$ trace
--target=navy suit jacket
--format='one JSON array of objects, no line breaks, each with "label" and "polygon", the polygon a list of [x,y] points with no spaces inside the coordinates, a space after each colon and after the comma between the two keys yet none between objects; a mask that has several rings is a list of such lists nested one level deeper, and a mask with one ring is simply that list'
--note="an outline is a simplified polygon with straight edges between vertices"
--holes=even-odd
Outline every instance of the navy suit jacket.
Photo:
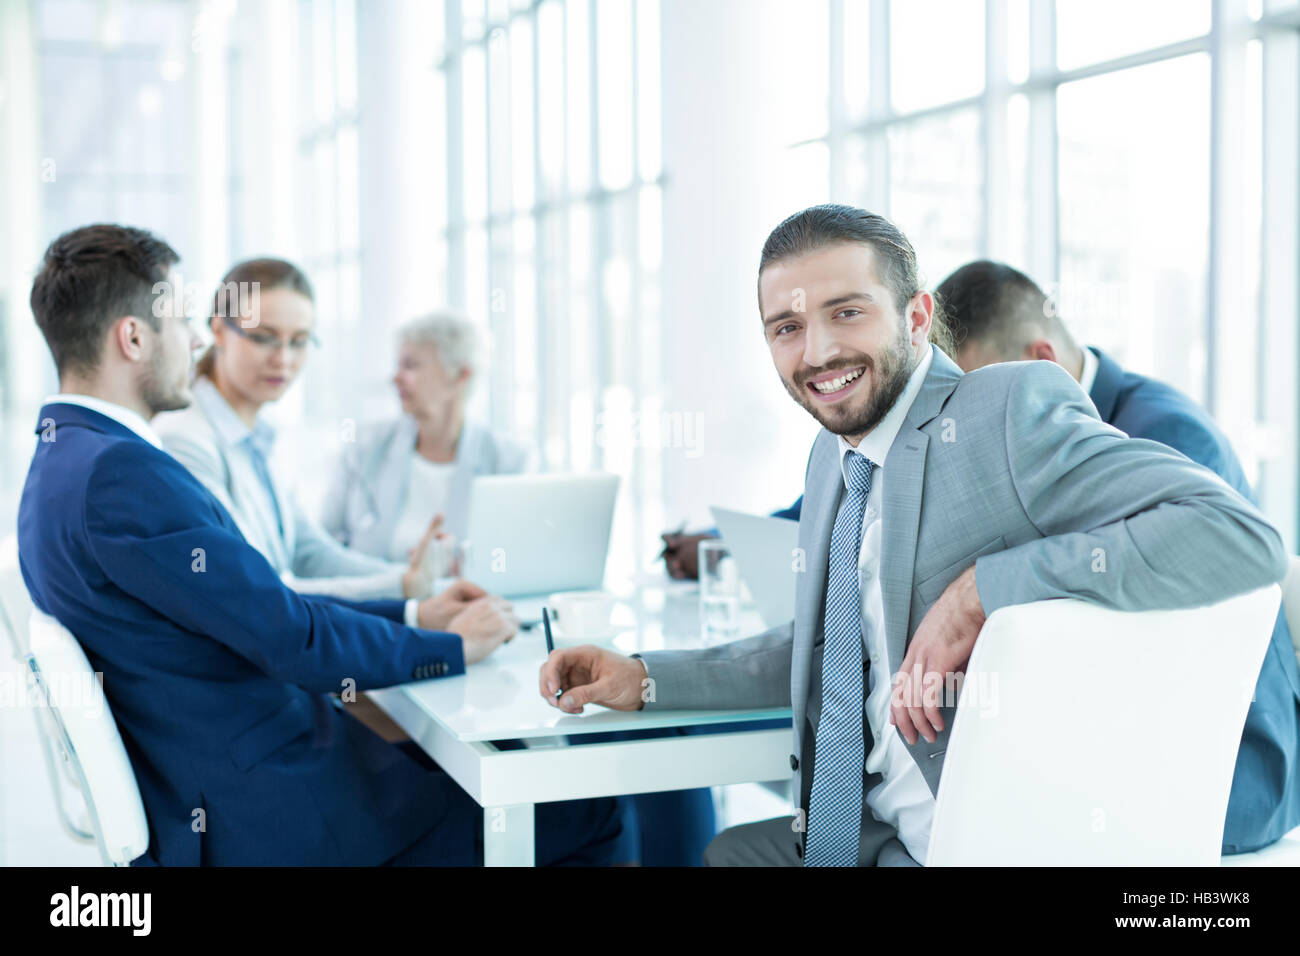
[{"label": "navy suit jacket", "polygon": [[[1223,853],[1247,852],[1272,843],[1300,823],[1300,671],[1284,613],[1279,614],[1244,727],[1229,799],[1223,842]],[[1245,498],[1257,504],[1243,470],[1226,437],[1202,408],[1171,386],[1125,370],[1098,349],[1092,348],[1099,364],[1090,395],[1101,419],[1133,437],[1159,441],[1218,474]],[[775,516],[799,520],[803,497]]]},{"label": "navy suit jacket", "polygon": [[[180,463],[117,421],[81,406],[54,402],[41,409],[40,419],[55,423],[37,445],[20,503],[18,532],[21,572],[35,605],[56,618],[77,637],[102,682],[139,783],[151,833],[148,852],[136,862],[170,865],[239,864],[370,865],[388,860],[438,825],[452,798],[447,777],[429,772],[336,707],[329,693],[377,688],[421,678],[464,673],[460,637],[402,626],[400,601],[359,604],[299,594],[284,586],[263,556],[245,541],[230,515]],[[472,832],[441,835],[451,856],[472,858]]]}]

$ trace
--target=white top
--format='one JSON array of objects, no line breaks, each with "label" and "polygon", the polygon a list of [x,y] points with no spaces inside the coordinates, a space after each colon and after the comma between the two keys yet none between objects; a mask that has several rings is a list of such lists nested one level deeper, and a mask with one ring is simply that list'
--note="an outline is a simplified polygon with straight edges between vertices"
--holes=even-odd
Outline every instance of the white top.
[{"label": "white top", "polygon": [[440,463],[431,462],[417,452],[410,456],[410,473],[407,485],[407,493],[390,541],[388,559],[397,562],[405,562],[409,551],[419,543],[435,514],[443,513],[445,517],[456,467],[456,462]]},{"label": "white top", "polygon": [[118,404],[91,396],[76,394],[63,393],[46,397],[42,404],[60,403],[78,405],[100,413],[127,427],[160,450],[164,450],[161,440],[146,420],[134,411]]},{"label": "white top", "polygon": [[858,452],[875,463],[863,518],[863,531],[858,563],[863,625],[870,662],[866,708],[874,743],[864,763],[867,774],[881,772],[883,780],[865,795],[867,804],[876,819],[895,827],[910,856],[924,865],[936,801],[919,768],[889,718],[892,675],[902,661],[889,661],[879,571],[882,543],[882,509],[885,459],[932,365],[932,350],[928,350],[909,380],[903,392],[877,426],[863,438],[856,450],[840,435],[839,440],[842,470],[846,453]]},{"label": "white top", "polygon": [[1090,395],[1095,379],[1099,365],[1099,361],[1090,348],[1084,346],[1082,350],[1083,356],[1083,365],[1080,380],[1080,384],[1083,390]]}]

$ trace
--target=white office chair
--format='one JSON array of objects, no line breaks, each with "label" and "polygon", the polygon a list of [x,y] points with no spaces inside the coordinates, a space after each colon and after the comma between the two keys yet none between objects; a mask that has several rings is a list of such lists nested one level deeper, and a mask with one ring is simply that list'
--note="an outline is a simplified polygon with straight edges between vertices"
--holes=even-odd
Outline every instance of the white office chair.
[{"label": "white office chair", "polygon": [[147,821],[135,776],[99,681],[76,640],[56,619],[33,608],[30,618],[30,652],[26,659],[60,735],[62,747],[81,784],[92,829],[105,865],[124,866],[147,850],[149,839]]},{"label": "white office chair", "polygon": [[[61,752],[61,735],[46,707],[31,708],[38,743],[51,787],[60,824],[78,842],[91,844],[95,840],[79,782],[66,755]],[[16,536],[11,534],[0,541],[0,630],[7,634],[15,658],[28,670],[28,626],[32,605],[19,569]]]},{"label": "white office chair", "polygon": [[1232,776],[1243,726],[1279,606],[1280,589],[1275,585],[1207,607],[1172,611],[1123,613],[1074,600],[1048,601],[1000,609],[985,624],[969,664],[939,788],[927,865],[1218,865]]}]

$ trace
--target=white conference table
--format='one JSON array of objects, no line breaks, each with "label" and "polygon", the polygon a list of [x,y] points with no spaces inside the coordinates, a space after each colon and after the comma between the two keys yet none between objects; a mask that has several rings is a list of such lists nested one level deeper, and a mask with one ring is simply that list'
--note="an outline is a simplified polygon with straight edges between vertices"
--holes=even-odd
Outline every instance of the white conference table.
[{"label": "white conference table", "polygon": [[[728,724],[790,717],[790,709],[641,711],[618,712],[589,704],[582,715],[570,715],[548,705],[538,693],[538,671],[547,654],[541,626],[520,633],[464,675],[416,682],[369,693],[369,697],[484,809],[485,865],[534,865],[534,805],[545,802],[788,779],[791,738],[790,729],[744,729],[570,746],[564,737],[611,732]],[[595,642],[623,653],[700,646],[695,587],[652,579],[623,597],[616,608],[610,636]],[[740,635],[759,633],[763,628],[755,612],[743,611]],[[492,742],[523,740],[526,748],[502,750]],[[556,630],[557,648],[585,642],[568,639]]]}]

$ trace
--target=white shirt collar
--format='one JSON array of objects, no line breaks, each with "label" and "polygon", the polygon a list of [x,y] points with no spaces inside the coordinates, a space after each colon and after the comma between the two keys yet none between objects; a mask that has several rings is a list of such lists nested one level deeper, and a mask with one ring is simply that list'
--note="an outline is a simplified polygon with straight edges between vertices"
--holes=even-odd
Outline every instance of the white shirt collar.
[{"label": "white shirt collar", "polygon": [[269,456],[274,439],[274,429],[259,417],[252,429],[247,426],[225,399],[212,381],[205,376],[200,375],[195,378],[192,388],[195,399],[215,429],[228,444],[235,446],[249,438],[264,456]]},{"label": "white shirt collar", "polygon": [[1099,366],[1099,361],[1090,348],[1086,346],[1082,348],[1083,358],[1083,366],[1080,380],[1080,384],[1084,392],[1090,395]]},{"label": "white shirt collar", "polygon": [[92,396],[61,393],[44,398],[43,404],[69,404],[84,407],[114,420],[128,428],[158,449],[163,451],[163,444],[148,422],[136,412],[121,405]]},{"label": "white shirt collar", "polygon": [[[933,349],[931,344],[912,373],[903,391],[880,422],[862,439],[857,448],[848,443],[844,436],[837,436],[842,473],[845,468],[845,452],[854,451],[868,458],[878,467],[882,467],[889,451],[906,417],[920,390],[932,363]],[[845,473],[844,478],[847,487],[848,479]]]}]

